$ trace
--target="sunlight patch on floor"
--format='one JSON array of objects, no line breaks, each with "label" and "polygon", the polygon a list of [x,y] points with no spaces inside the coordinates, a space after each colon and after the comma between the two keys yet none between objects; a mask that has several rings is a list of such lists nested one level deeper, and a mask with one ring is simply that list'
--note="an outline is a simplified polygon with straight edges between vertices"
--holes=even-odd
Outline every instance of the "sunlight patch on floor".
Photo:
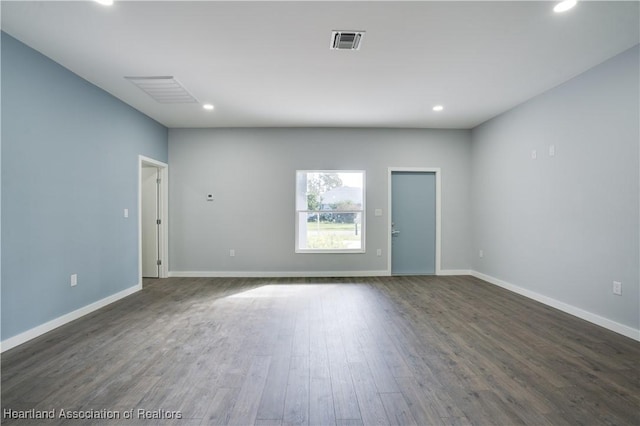
[{"label": "sunlight patch on floor", "polygon": [[321,285],[299,284],[288,284],[284,285],[280,284],[270,284],[244,291],[227,297],[230,298],[282,298],[298,296],[307,296],[318,292],[321,287],[325,288],[329,286]]}]

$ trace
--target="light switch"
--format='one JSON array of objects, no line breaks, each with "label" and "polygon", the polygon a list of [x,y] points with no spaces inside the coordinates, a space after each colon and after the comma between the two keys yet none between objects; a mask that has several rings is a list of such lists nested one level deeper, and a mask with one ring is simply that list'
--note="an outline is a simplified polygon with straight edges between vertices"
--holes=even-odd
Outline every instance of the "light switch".
[{"label": "light switch", "polygon": [[124,210],[124,218],[128,218],[129,216],[129,211],[126,207]]},{"label": "light switch", "polygon": [[549,148],[549,156],[551,157],[555,156],[555,145],[550,145]]},{"label": "light switch", "polygon": [[375,209],[374,212],[374,216],[382,216],[382,209]]}]

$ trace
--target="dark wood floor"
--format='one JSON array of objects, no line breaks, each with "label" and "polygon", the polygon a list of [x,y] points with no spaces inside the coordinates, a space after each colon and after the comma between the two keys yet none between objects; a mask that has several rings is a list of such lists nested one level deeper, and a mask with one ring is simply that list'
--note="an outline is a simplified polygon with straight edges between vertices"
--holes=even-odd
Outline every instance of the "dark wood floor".
[{"label": "dark wood floor", "polygon": [[[92,411],[109,410],[120,414],[133,409],[136,425],[138,408],[166,416],[179,410],[182,420],[148,420],[148,424],[206,425],[211,424],[259,425],[301,424],[324,425],[433,425],[456,424],[515,425],[640,424],[640,343],[470,277],[398,277],[343,279],[172,279],[145,281],[145,290],[2,354],[2,409],[7,410],[47,410]],[[127,424],[125,420],[66,421],[59,418],[48,422],[2,419],[6,424]]]}]

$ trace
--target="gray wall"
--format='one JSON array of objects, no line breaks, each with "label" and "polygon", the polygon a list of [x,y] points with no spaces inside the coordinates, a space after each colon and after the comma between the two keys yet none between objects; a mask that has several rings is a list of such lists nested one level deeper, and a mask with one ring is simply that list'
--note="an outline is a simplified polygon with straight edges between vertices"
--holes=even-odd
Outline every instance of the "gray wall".
[{"label": "gray wall", "polygon": [[[473,269],[488,275],[637,329],[639,325],[639,268],[639,191],[639,50],[638,46],[472,130],[472,191]],[[623,296],[612,295],[613,280],[623,283]],[[555,145],[556,155],[551,158],[547,152],[550,145]],[[531,150],[537,150],[537,160],[531,158]],[[480,249],[484,250],[484,258],[477,257]]]},{"label": "gray wall", "polygon": [[[170,271],[242,271],[246,272],[303,271],[383,271],[387,269],[387,182],[389,166],[442,167],[442,269],[470,269],[469,215],[470,132],[465,130],[324,129],[262,129],[170,129],[169,134],[170,190]],[[366,171],[366,254],[294,254],[295,169],[362,169]],[[383,209],[383,217],[375,217],[373,211],[377,208]],[[214,194],[215,202],[206,202],[206,193]],[[376,257],[376,248],[383,248],[383,257]],[[229,257],[229,249],[235,249],[236,257]]]},{"label": "gray wall", "polygon": [[[167,129],[6,34],[1,32],[2,83],[2,263],[2,321],[1,336],[3,340],[138,284],[138,224],[137,219],[138,155],[142,154],[162,161],[167,161]],[[78,286],[70,288],[70,276],[78,273]],[[129,219],[123,217],[123,208],[129,208]]]}]

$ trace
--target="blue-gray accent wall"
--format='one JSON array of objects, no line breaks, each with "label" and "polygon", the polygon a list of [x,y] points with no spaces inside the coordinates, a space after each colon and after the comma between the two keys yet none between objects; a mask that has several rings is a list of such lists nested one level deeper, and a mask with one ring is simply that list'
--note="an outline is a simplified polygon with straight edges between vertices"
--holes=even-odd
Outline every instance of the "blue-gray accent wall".
[{"label": "blue-gray accent wall", "polygon": [[[1,340],[6,339],[138,284],[138,156],[142,155],[167,162],[168,130],[163,126],[5,33],[1,33],[2,134],[1,157],[2,254],[1,265]],[[70,274],[78,274],[78,286],[70,287]],[[129,209],[129,218],[124,218],[124,208]]]}]

